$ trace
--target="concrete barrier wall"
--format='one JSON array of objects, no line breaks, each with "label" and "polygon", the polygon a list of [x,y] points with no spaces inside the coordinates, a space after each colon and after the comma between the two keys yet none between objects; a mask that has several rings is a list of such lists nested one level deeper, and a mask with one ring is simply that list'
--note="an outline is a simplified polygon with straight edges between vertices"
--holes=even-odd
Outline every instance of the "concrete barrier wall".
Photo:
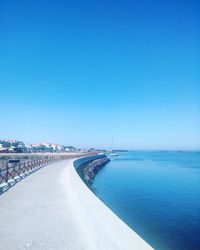
[{"label": "concrete barrier wall", "polygon": [[86,157],[76,160],[71,160],[68,166],[64,171],[63,176],[63,183],[66,190],[66,194],[73,213],[74,218],[79,226],[82,230],[85,239],[86,245],[86,249],[91,249],[114,250],[121,249],[125,250],[127,249],[142,250],[153,249],[140,237],[121,220],[101,201],[97,198],[93,192],[88,188],[76,172],[75,168],[77,168],[82,164],[90,161],[96,159],[103,157],[101,156],[94,156],[90,157]]}]

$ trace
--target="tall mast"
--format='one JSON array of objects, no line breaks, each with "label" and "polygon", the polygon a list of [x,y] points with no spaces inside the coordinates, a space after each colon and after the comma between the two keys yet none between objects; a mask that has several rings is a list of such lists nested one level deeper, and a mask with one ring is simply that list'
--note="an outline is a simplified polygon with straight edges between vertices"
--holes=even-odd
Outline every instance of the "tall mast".
[{"label": "tall mast", "polygon": [[110,147],[110,152],[114,151],[113,150],[113,146],[114,140],[112,136]]}]

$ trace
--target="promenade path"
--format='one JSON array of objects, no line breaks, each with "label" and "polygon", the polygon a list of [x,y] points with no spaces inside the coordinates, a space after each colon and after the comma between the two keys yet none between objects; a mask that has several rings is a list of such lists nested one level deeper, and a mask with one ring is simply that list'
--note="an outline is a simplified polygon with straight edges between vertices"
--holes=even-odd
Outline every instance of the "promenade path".
[{"label": "promenade path", "polygon": [[70,160],[67,160],[52,164],[43,168],[19,182],[16,185],[0,196],[0,250],[15,250],[32,249],[36,250],[45,249],[73,250],[86,249],[90,248],[84,240],[84,238],[79,228],[78,223],[73,216],[70,207],[62,181],[62,175],[65,168],[69,167]]}]

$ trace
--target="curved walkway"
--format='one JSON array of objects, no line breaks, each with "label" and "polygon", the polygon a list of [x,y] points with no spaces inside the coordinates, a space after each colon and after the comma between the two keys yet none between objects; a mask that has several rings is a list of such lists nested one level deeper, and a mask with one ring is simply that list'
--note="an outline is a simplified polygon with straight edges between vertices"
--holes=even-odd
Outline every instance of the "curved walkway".
[{"label": "curved walkway", "polygon": [[152,250],[152,248],[123,222],[92,193],[79,177],[73,165],[73,160],[66,160],[45,167],[24,179],[0,196],[0,250],[22,250],[26,249],[37,250],[97,250]]},{"label": "curved walkway", "polygon": [[43,168],[19,182],[12,188],[0,196],[0,250],[16,250],[31,249],[35,250],[46,249],[65,249],[69,250],[74,249],[89,249],[89,248],[82,235],[79,228],[78,223],[74,220],[70,209],[70,205],[65,192],[62,181],[62,175],[63,171],[71,160],[67,160],[62,162],[56,163]]}]

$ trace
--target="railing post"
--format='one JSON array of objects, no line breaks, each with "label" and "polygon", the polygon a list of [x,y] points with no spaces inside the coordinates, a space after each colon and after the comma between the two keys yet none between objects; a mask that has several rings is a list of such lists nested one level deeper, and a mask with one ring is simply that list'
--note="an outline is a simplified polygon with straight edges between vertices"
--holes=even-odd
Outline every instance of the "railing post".
[{"label": "railing post", "polygon": [[28,171],[27,169],[28,173],[30,169],[30,159],[28,162]]},{"label": "railing post", "polygon": [[6,172],[5,181],[8,182],[9,174],[8,170],[9,172],[8,160],[6,163]]},{"label": "railing post", "polygon": [[34,160],[33,163],[33,169],[37,168],[36,167],[36,160]]}]

